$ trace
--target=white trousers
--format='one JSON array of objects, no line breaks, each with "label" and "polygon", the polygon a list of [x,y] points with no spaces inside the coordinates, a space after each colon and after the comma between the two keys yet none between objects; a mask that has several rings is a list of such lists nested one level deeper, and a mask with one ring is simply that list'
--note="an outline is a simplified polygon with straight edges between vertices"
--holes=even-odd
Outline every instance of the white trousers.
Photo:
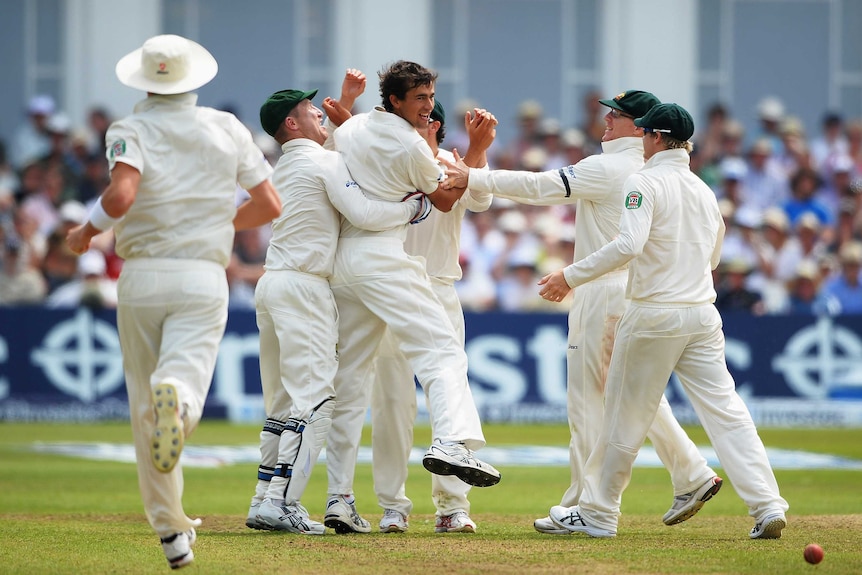
[{"label": "white trousers", "polygon": [[443,441],[463,441],[469,449],[479,449],[485,444],[478,413],[469,390],[466,354],[443,307],[434,294],[422,260],[405,254],[401,239],[388,237],[340,238],[331,285],[339,309],[339,369],[335,379],[336,403],[326,449],[330,493],[352,493],[356,457],[370,397],[370,385],[375,354],[387,327],[391,330],[428,398],[433,438]]},{"label": "white trousers", "polygon": [[[333,379],[337,370],[338,314],[328,280],[318,276],[290,270],[267,270],[259,280],[255,290],[256,317],[260,335],[260,371],[266,417],[284,423],[290,422],[308,425],[313,411],[335,396]],[[302,436],[288,426],[279,437],[277,453],[272,453],[271,439],[262,433],[261,440],[261,467],[275,469],[290,466],[292,474],[289,479],[283,476],[273,479],[265,496],[283,500],[288,483],[301,486],[290,497],[298,500],[308,482],[321,446],[315,446],[307,455],[311,460],[296,462]],[[322,434],[327,433],[329,422],[327,417]]]},{"label": "white trousers", "polygon": [[[373,473],[375,490],[380,508],[396,510],[406,516],[412,511],[412,501],[406,496],[405,485],[408,474],[408,462],[413,443],[413,430],[417,409],[417,399],[413,372],[407,359],[399,350],[397,341],[388,329],[379,348],[375,364],[376,373],[372,383],[371,405]],[[457,511],[469,512],[470,506],[467,497],[471,487],[456,477],[431,474],[432,499],[438,515],[449,515]],[[465,331],[463,311],[454,285],[431,278],[431,287],[447,313],[463,348],[465,338]]]},{"label": "white trousers", "polygon": [[582,512],[589,522],[608,530],[616,531],[622,494],[629,483],[634,461],[653,421],[671,372],[675,371],[736,491],[749,508],[750,514],[757,522],[770,513],[787,511],[788,503],[782,499],[764,447],[747,408],[735,390],[735,383],[725,364],[725,344],[720,315],[713,305],[678,308],[647,307],[633,302],[622,316],[617,330],[616,341],[608,375],[604,419],[598,442],[586,463],[585,487],[579,503]]},{"label": "white trousers", "polygon": [[[560,501],[563,506],[577,506],[584,487],[584,466],[601,432],[605,399],[605,386],[618,322],[627,306],[625,295],[628,276],[626,271],[617,271],[575,288],[569,319],[567,362],[567,407],[570,432],[570,456],[571,484]],[[697,448],[676,420],[667,399],[662,395],[652,424],[647,435],[654,446],[660,459],[670,473],[675,495],[691,492],[715,475]]]},{"label": "white trousers", "polygon": [[137,461],[139,484],[147,519],[161,538],[197,526],[201,521],[189,519],[182,507],[183,477],[181,460],[170,473],[159,472],[150,461],[150,443],[155,423],[151,392],[153,385],[165,382],[175,385],[186,414],[185,436],[189,436],[199,423],[214,371],[219,344],[223,336],[227,318],[228,288],[224,269],[216,263],[200,260],[150,259],[130,259],[125,262],[118,283],[119,300],[117,318]]}]

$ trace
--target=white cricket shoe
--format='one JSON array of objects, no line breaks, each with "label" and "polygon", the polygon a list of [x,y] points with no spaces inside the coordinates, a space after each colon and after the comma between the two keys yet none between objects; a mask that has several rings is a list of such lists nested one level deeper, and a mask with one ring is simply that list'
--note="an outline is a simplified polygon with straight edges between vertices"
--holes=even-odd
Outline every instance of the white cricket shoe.
[{"label": "white cricket shoe", "polygon": [[379,523],[379,531],[385,533],[403,533],[407,531],[409,527],[408,518],[397,510],[391,509],[385,509],[383,516]]},{"label": "white cricket shoe", "polygon": [[180,404],[175,385],[168,383],[160,383],[152,388],[152,398],[155,414],[155,423],[151,440],[150,449],[152,463],[159,472],[168,473],[173,469],[179,460],[184,445],[184,424],[180,411]]},{"label": "white cricket shoe", "polygon": [[246,526],[253,529],[260,530],[272,530],[273,528],[257,518],[257,516],[261,503],[251,503],[249,509],[246,521]]},{"label": "white cricket shoe", "polygon": [[324,519],[325,526],[332,528],[337,534],[356,533],[370,533],[371,529],[370,523],[359,515],[354,503],[348,503],[343,495],[330,495],[326,505],[326,513]]},{"label": "white cricket shoe", "polygon": [[456,511],[455,513],[448,515],[437,516],[435,528],[435,533],[475,533],[476,529],[476,525],[474,521],[470,519],[467,513],[463,511]]},{"label": "white cricket shoe", "polygon": [[616,532],[604,529],[587,523],[580,514],[578,505],[570,507],[558,506],[552,507],[550,511],[549,516],[555,524],[572,532],[584,533],[592,537],[601,538],[616,537]]},{"label": "white cricket shoe", "polygon": [[171,569],[178,569],[192,563],[194,559],[194,555],[191,546],[196,542],[196,533],[194,528],[190,528],[188,531],[175,533],[171,536],[161,539],[162,548]]},{"label": "white cricket shoe", "polygon": [[256,520],[268,526],[271,530],[286,531],[293,533],[311,535],[322,535],[325,531],[324,525],[311,519],[306,509],[300,503],[287,504],[280,506],[276,506],[271,499],[265,499],[259,506]]},{"label": "white cricket shoe", "polygon": [[559,526],[548,516],[545,517],[536,519],[533,524],[535,530],[541,533],[556,535],[568,535],[573,532]]},{"label": "white cricket shoe", "polygon": [[777,539],[781,537],[782,531],[787,525],[786,519],[783,513],[775,513],[768,515],[751,529],[749,536],[752,539]]},{"label": "white cricket shoe", "polygon": [[501,473],[490,465],[476,458],[471,450],[467,449],[463,443],[458,443],[447,445],[435,440],[423,458],[423,466],[433,474],[442,475],[454,475],[469,485],[480,487],[495,486],[501,479]]},{"label": "white cricket shoe", "polygon": [[685,521],[691,518],[702,508],[706,501],[710,500],[721,488],[723,481],[720,477],[714,476],[708,480],[694,491],[686,494],[675,496],[671,508],[667,511],[663,517],[663,522],[667,525],[674,525]]}]

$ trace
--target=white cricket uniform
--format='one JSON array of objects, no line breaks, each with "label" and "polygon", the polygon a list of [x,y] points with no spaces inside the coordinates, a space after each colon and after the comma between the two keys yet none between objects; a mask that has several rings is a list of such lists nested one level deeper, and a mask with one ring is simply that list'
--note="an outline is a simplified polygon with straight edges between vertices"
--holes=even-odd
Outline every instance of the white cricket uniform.
[{"label": "white cricket uniform", "polygon": [[228,289],[225,271],[233,246],[236,184],[248,189],[266,180],[273,171],[247,129],[231,114],[196,105],[197,94],[190,93],[170,96],[151,95],[136,105],[133,114],[112,124],[106,135],[107,154],[111,170],[119,161],[139,170],[141,177],[135,201],[115,229],[117,254],[125,260],[119,280],[117,320],[136,451],[140,489],[149,522],[161,538],[200,524],[185,515],[182,505],[183,475],[180,463],[169,474],[158,471],[150,462],[150,440],[156,422],[151,397],[152,386],[164,382],[173,383],[186,410],[185,436],[189,436],[201,419],[227,317]]},{"label": "white cricket uniform", "polygon": [[[601,143],[603,153],[586,157],[576,164],[559,169],[542,172],[470,170],[470,188],[532,205],[576,204],[574,262],[580,261],[612,241],[618,235],[625,179],[644,165],[642,138],[624,137]],[[601,431],[606,381],[617,323],[627,305],[626,293],[627,271],[624,263],[574,290],[568,325],[567,376],[567,410],[571,436],[570,449],[571,485],[560,500],[563,506],[576,506],[583,489],[584,465]],[[666,399],[662,396],[649,437],[670,474],[676,495],[691,492],[715,474],[676,420]]]},{"label": "white cricket uniform", "polygon": [[[468,386],[466,354],[443,306],[433,293],[423,259],[407,255],[403,247],[408,225],[382,232],[361,230],[345,222],[342,227],[331,285],[339,308],[339,370],[335,378],[336,406],[327,443],[327,463],[330,493],[352,494],[356,456],[370,396],[370,378],[377,349],[387,327],[392,331],[428,397],[433,437],[442,441],[463,441],[468,449],[479,449],[485,442],[477,410]],[[369,113],[355,115],[340,126],[333,134],[336,147],[343,155],[350,172],[369,197],[396,202],[412,191],[433,193],[444,176],[427,143],[406,120],[379,107]]]},{"label": "white cricket uniform", "polygon": [[[395,509],[407,517],[412,510],[412,501],[406,496],[405,487],[409,457],[413,444],[413,428],[417,410],[414,375],[407,358],[399,351],[397,341],[388,329],[378,349],[372,386],[371,412],[372,422],[372,446],[374,483],[379,505],[384,509]],[[462,276],[459,260],[461,225],[466,211],[481,212],[491,207],[492,195],[468,189],[448,213],[434,209],[424,222],[409,227],[404,246],[407,254],[424,258],[432,289],[446,311],[463,348],[465,340],[465,329],[463,311],[454,285]],[[468,496],[471,486],[454,476],[440,476],[432,473],[432,498],[438,515],[450,515],[458,511],[470,512]],[[454,155],[447,150],[439,149],[437,157],[454,163]]]},{"label": "white cricket uniform", "polygon": [[267,252],[265,270],[256,287],[255,298],[260,339],[260,371],[267,421],[261,433],[261,463],[256,498],[284,499],[288,504],[300,501],[329,428],[335,393],[333,381],[338,365],[338,311],[329,285],[341,224],[341,212],[359,228],[387,229],[404,224],[415,214],[415,203],[371,202],[353,181],[341,156],[309,139],[300,138],[285,142],[273,175],[273,183],[281,199],[282,213],[272,224],[272,235]]},{"label": "white cricket uniform", "polygon": [[683,148],[657,152],[645,165],[643,169],[626,180],[619,236],[586,258],[567,267],[565,273],[569,285],[580,286],[630,262],[627,295],[631,302],[619,321],[607,382],[604,419],[599,439],[586,463],[584,490],[578,506],[589,523],[616,533],[622,492],[628,484],[635,459],[651,425],[671,373],[675,371],[711,441],[725,471],[757,522],[771,513],[787,511],[787,502],[782,499],[764,448],[749,413],[726,366],[721,318],[713,304],[716,296],[711,273],[718,264],[725,229],[713,191],[689,170],[689,155]]}]

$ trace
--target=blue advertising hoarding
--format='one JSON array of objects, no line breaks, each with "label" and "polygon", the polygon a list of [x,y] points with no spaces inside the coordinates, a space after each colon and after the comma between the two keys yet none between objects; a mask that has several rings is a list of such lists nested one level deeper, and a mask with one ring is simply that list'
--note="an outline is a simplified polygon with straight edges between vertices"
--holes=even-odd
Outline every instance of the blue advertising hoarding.
[{"label": "blue advertising hoarding", "polygon": [[[783,426],[862,427],[862,316],[821,317],[753,317],[745,314],[724,316],[728,365],[758,425]],[[109,311],[92,312],[86,309],[50,310],[39,308],[0,308],[0,420],[13,421],[41,420],[72,421],[128,418],[128,414],[115,312]],[[564,314],[520,314],[486,313],[466,315],[467,343],[472,391],[484,420],[508,422],[564,422],[566,418],[566,339],[567,319]],[[258,366],[258,335],[253,311],[231,311],[205,412],[206,417],[225,417],[238,422],[260,422],[264,418]],[[696,421],[678,381],[672,377],[666,393],[681,421]],[[425,401],[419,392],[420,413]]]}]

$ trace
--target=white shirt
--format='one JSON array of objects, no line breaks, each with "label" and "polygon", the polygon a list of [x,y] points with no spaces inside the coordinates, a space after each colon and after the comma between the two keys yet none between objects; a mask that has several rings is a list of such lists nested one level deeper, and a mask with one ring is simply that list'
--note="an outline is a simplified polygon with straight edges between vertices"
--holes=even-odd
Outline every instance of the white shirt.
[{"label": "white shirt", "polygon": [[340,154],[326,149],[310,139],[300,138],[282,144],[283,154],[277,162],[273,176],[273,184],[279,194],[282,206],[281,215],[273,221],[271,239],[267,252],[265,270],[292,270],[318,275],[328,279],[332,273],[341,222],[340,211],[356,229],[374,229],[381,230],[400,227],[415,214],[416,202],[402,203],[371,201],[365,196],[351,176]]},{"label": "white shirt", "polygon": [[[370,198],[399,203],[407,194],[418,190],[428,194],[435,192],[439,184],[445,177],[445,173],[438,164],[429,146],[412,125],[398,115],[378,107],[368,113],[354,115],[343,123],[333,134],[336,149],[343,155],[350,173]],[[408,224],[387,231],[369,232],[358,228],[345,221],[341,233],[342,238],[385,235],[405,239]],[[381,162],[380,158],[386,158],[387,162]]]},{"label": "white shirt", "polygon": [[[433,209],[428,217],[420,223],[409,226],[404,246],[407,253],[412,255],[421,256],[426,260],[426,270],[429,276],[450,284],[461,279],[462,271],[459,264],[461,225],[466,211],[480,212],[486,210],[490,207],[493,197],[490,193],[480,192],[469,187],[448,213]],[[439,149],[437,157],[454,163],[454,156],[449,150]]]},{"label": "white shirt", "polygon": [[714,194],[711,189],[690,170],[688,153],[683,148],[659,151],[645,164],[643,169],[629,177],[624,184],[624,207],[620,221],[620,232],[616,239],[588,257],[565,268],[566,281],[573,287],[587,282],[630,262],[627,295],[632,301],[647,304],[676,306],[697,305],[714,302],[716,296],[711,272],[718,265],[725,228]]},{"label": "white shirt", "polygon": [[107,155],[111,169],[120,161],[137,169],[142,174],[136,198],[123,220],[115,227],[117,254],[123,258],[174,258],[211,260],[226,267],[229,262],[234,236],[233,219],[237,210],[234,203],[236,183],[248,190],[269,178],[273,170],[253,141],[250,131],[232,114],[196,105],[197,94],[188,93],[173,96],[151,95],[136,105],[133,114],[112,124],[106,135]]},{"label": "white shirt", "polygon": [[[501,170],[487,171],[470,169],[469,184],[471,189],[533,205],[559,205],[576,203],[575,246],[574,261],[579,261],[607,244],[617,235],[623,204],[622,188],[626,178],[643,166],[643,147],[641,138],[625,137],[602,143],[603,153],[586,157],[574,165],[543,172],[530,172]],[[624,261],[618,267],[626,266]]]}]

